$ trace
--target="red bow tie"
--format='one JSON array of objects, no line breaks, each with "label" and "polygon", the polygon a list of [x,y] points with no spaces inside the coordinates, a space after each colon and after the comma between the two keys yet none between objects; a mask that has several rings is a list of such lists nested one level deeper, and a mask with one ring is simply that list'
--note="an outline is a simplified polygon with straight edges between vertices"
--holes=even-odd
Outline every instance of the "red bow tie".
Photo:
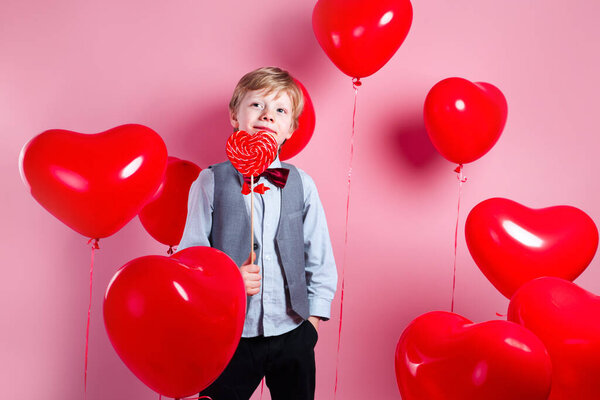
[{"label": "red bow tie", "polygon": [[[285,186],[289,173],[289,169],[283,168],[271,168],[266,170],[261,174],[254,177],[254,182],[256,183],[260,177],[264,177],[277,187],[282,188]],[[247,176],[244,176],[244,181],[246,184],[250,184],[251,178]]]}]

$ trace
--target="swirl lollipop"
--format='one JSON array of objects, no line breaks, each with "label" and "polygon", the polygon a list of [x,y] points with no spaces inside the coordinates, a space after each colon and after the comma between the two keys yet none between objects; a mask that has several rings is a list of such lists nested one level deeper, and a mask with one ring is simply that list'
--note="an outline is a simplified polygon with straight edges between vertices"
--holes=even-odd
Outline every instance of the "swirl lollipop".
[{"label": "swirl lollipop", "polygon": [[[255,190],[254,185],[254,177],[260,175],[276,159],[278,146],[274,137],[266,131],[260,131],[254,134],[243,131],[237,131],[232,134],[227,141],[226,146],[226,151],[228,158],[234,167],[243,175],[251,177],[251,187],[248,194],[252,194]],[[250,255],[253,255],[254,240],[253,227],[254,205],[254,194],[250,198],[251,205],[250,220],[251,220],[250,231]],[[254,258],[250,257],[251,261]]]},{"label": "swirl lollipop", "polygon": [[232,134],[227,141],[226,146],[226,150],[227,156],[232,164],[242,175],[254,177],[259,175],[266,170],[269,165],[274,161],[277,155],[277,143],[274,137],[269,133],[265,131],[260,131],[254,134],[243,131],[237,131]]}]

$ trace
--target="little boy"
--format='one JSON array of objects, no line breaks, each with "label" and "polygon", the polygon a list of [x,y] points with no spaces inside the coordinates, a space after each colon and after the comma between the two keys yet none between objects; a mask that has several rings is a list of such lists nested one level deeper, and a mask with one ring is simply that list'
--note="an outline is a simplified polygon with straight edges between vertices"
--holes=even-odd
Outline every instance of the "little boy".
[{"label": "little boy", "polygon": [[[267,176],[263,175],[255,182],[269,188],[262,194],[254,192],[254,250],[249,256],[250,236],[250,195],[242,195],[243,177],[228,161],[204,169],[190,189],[187,220],[179,250],[192,246],[212,246],[225,252],[239,265],[247,293],[247,312],[241,340],[232,360],[218,379],[200,394],[216,400],[248,400],[264,376],[273,400],[314,399],[315,383],[315,366],[314,347],[317,341],[319,320],[328,320],[337,282],[337,274],[324,212],[314,182],[306,173],[290,164],[281,163],[278,157],[267,170]],[[288,72],[274,67],[256,69],[242,77],[235,89],[229,105],[230,121],[234,129],[254,133],[260,131],[271,132],[280,147],[294,133],[304,104],[302,92]]]}]

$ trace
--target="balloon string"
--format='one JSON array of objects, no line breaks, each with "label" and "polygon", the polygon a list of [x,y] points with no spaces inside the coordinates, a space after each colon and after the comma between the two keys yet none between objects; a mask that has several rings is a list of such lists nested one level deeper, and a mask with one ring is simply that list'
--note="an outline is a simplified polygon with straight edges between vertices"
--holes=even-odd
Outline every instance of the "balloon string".
[{"label": "balloon string", "polygon": [[84,398],[87,398],[87,376],[88,358],[89,336],[90,321],[92,300],[92,288],[93,276],[94,254],[95,250],[99,248],[99,239],[91,239],[88,241],[88,245],[91,245],[91,256],[90,275],[89,298],[89,302],[87,320],[85,346],[84,373]]},{"label": "balloon string", "polygon": [[[205,399],[212,400],[212,398],[208,396],[202,396],[198,397],[188,397],[178,398],[174,398],[174,400],[196,400]],[[160,393],[159,396],[161,396]],[[158,398],[161,399],[161,397]]]},{"label": "balloon string", "polygon": [[462,170],[464,166],[461,164],[454,170],[457,174],[457,178],[459,182],[458,201],[456,223],[455,227],[454,244],[454,254],[453,277],[452,297],[451,304],[451,312],[455,311],[454,310],[455,294],[456,280],[456,275],[457,253],[457,246],[458,230],[460,210],[461,194],[462,188],[462,184],[467,181],[467,178],[463,176]]},{"label": "balloon string", "polygon": [[354,102],[352,120],[352,133],[350,143],[350,157],[348,173],[347,190],[347,198],[345,222],[345,232],[344,247],[342,267],[341,292],[340,307],[340,314],[336,360],[335,380],[334,391],[334,400],[337,396],[339,361],[343,315],[343,308],[345,285],[345,271],[348,241],[348,228],[349,216],[350,202],[351,184],[352,170],[354,151],[355,125],[357,103],[358,87],[362,84],[359,78],[353,78],[354,98]]}]

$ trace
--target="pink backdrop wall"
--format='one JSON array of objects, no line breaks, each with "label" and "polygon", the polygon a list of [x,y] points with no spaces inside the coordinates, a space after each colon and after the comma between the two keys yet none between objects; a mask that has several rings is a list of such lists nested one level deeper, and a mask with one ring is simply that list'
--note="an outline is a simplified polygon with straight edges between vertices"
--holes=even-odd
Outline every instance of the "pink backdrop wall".
[{"label": "pink backdrop wall", "polygon": [[[46,129],[60,128],[92,133],[130,122],[145,124],[163,136],[171,155],[194,161],[202,167],[224,159],[224,141],[230,131],[226,103],[240,75],[262,65],[278,65],[291,70],[310,92],[318,115],[313,141],[293,161],[312,175],[320,189],[340,270],[344,251],[344,222],[353,94],[351,80],[336,69],[319,47],[310,27],[314,1],[174,1],[108,0],[103,2],[4,0],[0,6],[0,109],[2,196],[0,241],[3,255],[0,297],[0,387],[4,396],[55,399],[83,399],[83,363],[88,296],[90,251],[85,239],[67,228],[35,202],[20,180],[17,163],[20,149],[27,140]],[[464,188],[459,239],[455,311],[477,322],[497,318],[495,312],[505,313],[508,301],[485,279],[468,254],[462,229],[469,209],[491,196],[506,197],[535,208],[568,203],[585,211],[598,223],[600,216],[600,188],[594,172],[599,170],[597,123],[600,59],[598,52],[600,3],[591,1],[424,1],[414,1],[414,24],[403,46],[384,68],[364,81],[358,95],[357,133],[347,254],[343,336],[340,357],[338,399],[399,399],[393,368],[394,347],[405,326],[418,315],[431,310],[449,310],[452,284],[453,239],[458,185],[452,165],[436,153],[427,139],[422,120],[422,104],[429,89],[441,79],[452,76],[493,83],[503,91],[509,103],[508,123],[498,144],[484,157],[464,169],[469,179]],[[137,218],[118,233],[102,241],[96,257],[89,355],[88,399],[153,399],[158,398],[129,372],[111,347],[105,332],[101,313],[104,290],[115,271],[128,260],[145,254],[164,254],[166,249],[146,234]],[[317,399],[333,398],[339,307],[339,291],[331,322],[322,324],[317,351]],[[575,283],[600,294],[600,260],[596,259]]]}]

